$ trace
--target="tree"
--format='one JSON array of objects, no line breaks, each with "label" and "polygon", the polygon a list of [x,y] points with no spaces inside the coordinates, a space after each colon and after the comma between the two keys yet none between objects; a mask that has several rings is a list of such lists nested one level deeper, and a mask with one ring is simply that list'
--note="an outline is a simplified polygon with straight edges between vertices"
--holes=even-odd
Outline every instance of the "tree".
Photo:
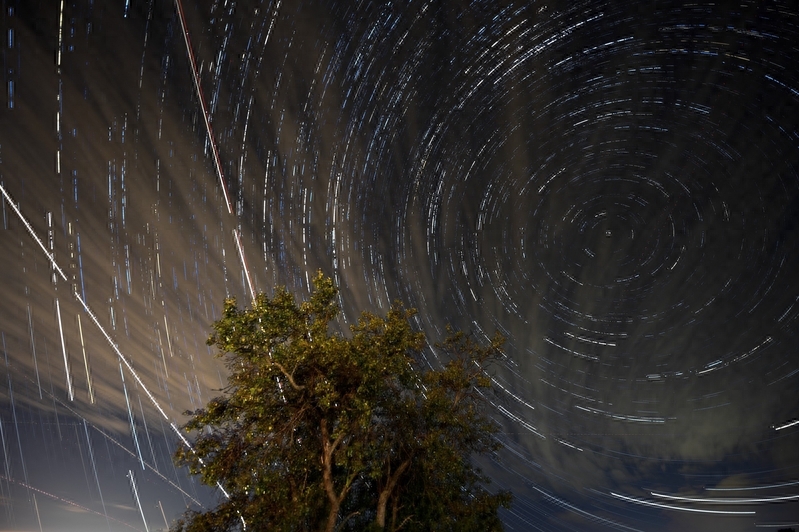
[{"label": "tree", "polygon": [[502,354],[503,337],[497,335],[485,348],[463,333],[452,333],[439,347],[449,360],[442,369],[427,369],[422,354],[427,345],[424,335],[413,330],[409,321],[416,312],[394,303],[384,318],[364,312],[348,336],[331,331],[330,324],[338,315],[337,289],[330,279],[318,273],[310,300],[299,304],[283,287],[270,299],[261,293],[248,309],[238,309],[234,299],[228,299],[207,343],[218,348],[230,372],[224,395],[212,399],[204,409],[192,412],[184,430],[195,435],[193,449],[179,447],[174,459],[210,486],[222,486],[229,497],[207,512],[188,511],[172,528],[178,531],[226,531],[242,529],[290,531],[342,530],[403,531],[502,530],[497,508],[511,504],[509,492],[491,493],[484,488],[490,481],[472,462],[473,456],[493,452],[499,447],[494,435],[499,428],[484,412],[491,381],[485,368]]}]

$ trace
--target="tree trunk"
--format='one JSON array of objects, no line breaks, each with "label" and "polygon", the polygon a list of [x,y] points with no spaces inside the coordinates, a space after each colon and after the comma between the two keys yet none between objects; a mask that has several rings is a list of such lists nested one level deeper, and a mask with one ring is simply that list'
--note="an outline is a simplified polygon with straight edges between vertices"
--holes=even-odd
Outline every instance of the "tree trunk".
[{"label": "tree trunk", "polygon": [[331,503],[330,513],[329,514],[325,529],[325,532],[334,532],[336,523],[338,517],[339,505],[338,503]]},{"label": "tree trunk", "polygon": [[320,424],[323,452],[321,457],[323,472],[323,486],[330,503],[330,510],[325,530],[327,532],[333,532],[340,504],[339,500],[335,493],[332,474],[332,449],[329,440],[329,436],[326,419],[322,419]]},{"label": "tree trunk", "polygon": [[323,479],[324,487],[330,503],[330,509],[327,522],[325,529],[325,532],[334,532],[336,522],[340,505],[340,499],[336,496],[332,476],[332,456],[328,454],[326,450],[323,460]]},{"label": "tree trunk", "polygon": [[393,532],[397,530],[396,525],[396,524],[398,509],[399,500],[396,496],[393,501],[392,510],[391,531]]},{"label": "tree trunk", "polygon": [[389,478],[385,488],[379,494],[376,518],[376,522],[382,531],[385,527],[386,513],[388,500],[399,478],[402,474],[410,465],[411,459],[409,458],[403,462]]},{"label": "tree trunk", "polygon": [[341,437],[337,438],[334,442],[330,443],[330,436],[327,425],[327,420],[322,419],[320,425],[323,448],[323,453],[321,458],[323,469],[323,486],[330,503],[330,510],[325,530],[325,532],[334,532],[341,503],[349,489],[350,481],[348,480],[339,495],[336,494],[332,471],[333,455],[337,447],[341,440]]}]

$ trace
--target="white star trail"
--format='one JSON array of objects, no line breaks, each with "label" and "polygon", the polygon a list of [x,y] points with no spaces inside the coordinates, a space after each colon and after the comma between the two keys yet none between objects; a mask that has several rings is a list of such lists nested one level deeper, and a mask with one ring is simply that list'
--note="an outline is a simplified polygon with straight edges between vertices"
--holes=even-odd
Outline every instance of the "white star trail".
[{"label": "white star trail", "polygon": [[[337,281],[342,312],[334,328],[345,332],[363,309],[381,315],[395,299],[419,311],[412,324],[435,344],[451,325],[483,341],[497,331],[507,337],[505,357],[491,368],[490,416],[500,425],[498,453],[480,463],[493,488],[512,490],[515,504],[501,515],[507,530],[635,530],[793,528],[799,507],[799,395],[799,250],[799,14],[786,0],[739,4],[662,2],[647,10],[631,0],[408,2],[233,0],[4,2],[0,152],[3,371],[0,389],[0,530],[104,530],[174,524],[184,510],[210,509],[227,495],[174,465],[175,449],[193,444],[180,430],[189,412],[203,407],[226,387],[226,360],[205,343],[228,297],[246,306],[261,292],[283,285],[304,302],[317,269]],[[440,349],[423,353],[432,368],[445,362]]]}]

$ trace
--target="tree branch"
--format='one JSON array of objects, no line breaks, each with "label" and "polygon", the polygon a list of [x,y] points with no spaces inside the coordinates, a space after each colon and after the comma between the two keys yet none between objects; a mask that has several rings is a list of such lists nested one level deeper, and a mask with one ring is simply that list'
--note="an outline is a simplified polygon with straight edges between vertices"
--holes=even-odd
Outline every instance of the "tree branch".
[{"label": "tree branch", "polygon": [[386,508],[389,498],[399,478],[410,465],[412,460],[413,459],[409,457],[395,470],[393,474],[389,474],[387,485],[380,493],[378,497],[378,504],[376,517],[375,521],[381,529],[385,528]]},{"label": "tree branch", "polygon": [[298,385],[293,378],[293,375],[288,372],[283,365],[273,360],[272,359],[271,363],[280,369],[280,370],[286,377],[291,385],[296,391],[300,391],[306,388],[304,385]]},{"label": "tree branch", "polygon": [[401,522],[399,526],[393,529],[393,532],[395,532],[401,529],[412,517],[410,514],[409,516],[405,517],[405,519]]}]

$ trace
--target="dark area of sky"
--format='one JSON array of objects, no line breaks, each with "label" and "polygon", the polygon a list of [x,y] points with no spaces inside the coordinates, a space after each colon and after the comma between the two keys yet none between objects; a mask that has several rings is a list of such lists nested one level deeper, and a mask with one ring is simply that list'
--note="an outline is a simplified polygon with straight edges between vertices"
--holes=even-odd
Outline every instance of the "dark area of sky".
[{"label": "dark area of sky", "polygon": [[363,310],[383,312],[395,298],[419,310],[417,325],[438,341],[448,323],[482,337],[498,330],[508,337],[508,358],[496,368],[492,415],[503,427],[501,453],[481,463],[497,487],[513,490],[516,504],[503,514],[507,530],[572,531],[771,530],[799,525],[799,15],[790,2],[658,2],[332,1],[2,0],[3,84],[0,90],[0,182],[4,195],[0,241],[0,374],[0,530],[158,530],[188,507],[210,506],[221,496],[171,464],[185,410],[202,407],[224,385],[225,369],[204,341],[226,295],[247,303],[251,293],[284,284],[306,298],[309,278],[318,268],[333,276],[342,288],[343,329]]}]

